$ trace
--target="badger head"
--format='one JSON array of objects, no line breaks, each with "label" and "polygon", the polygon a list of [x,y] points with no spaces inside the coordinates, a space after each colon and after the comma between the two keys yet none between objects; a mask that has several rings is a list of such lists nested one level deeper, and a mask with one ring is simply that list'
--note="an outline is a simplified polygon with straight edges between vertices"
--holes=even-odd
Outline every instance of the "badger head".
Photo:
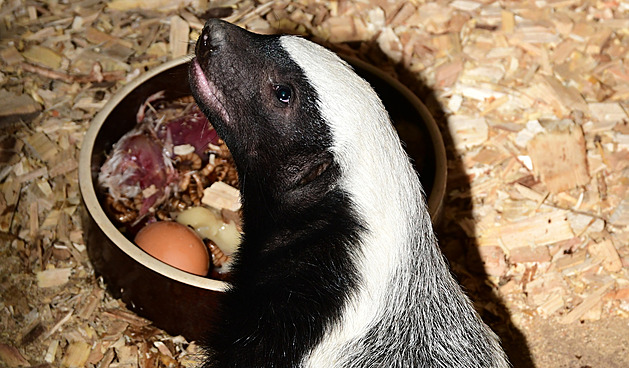
[{"label": "badger head", "polygon": [[340,188],[352,197],[352,202],[362,210],[363,215],[381,219],[381,201],[398,200],[394,198],[383,198],[383,187],[391,186],[388,191],[394,193],[396,183],[414,174],[382,103],[369,84],[357,75],[348,64],[333,53],[300,37],[257,35],[219,20],[209,20],[196,46],[196,57],[191,64],[190,78],[195,98],[231,151],[241,179],[245,212],[248,208],[246,201],[254,198],[267,198],[266,209],[274,216],[273,210],[294,211],[306,208],[334,188]]}]

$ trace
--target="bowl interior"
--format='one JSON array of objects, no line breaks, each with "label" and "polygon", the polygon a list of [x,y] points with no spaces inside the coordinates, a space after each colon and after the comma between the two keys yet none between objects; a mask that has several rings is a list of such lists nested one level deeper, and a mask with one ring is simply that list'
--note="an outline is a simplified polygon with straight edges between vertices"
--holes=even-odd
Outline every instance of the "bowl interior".
[{"label": "bowl interior", "polygon": [[130,257],[145,267],[168,277],[184,283],[205,289],[223,291],[227,285],[223,282],[191,274],[170,266],[154,258],[143,251],[115,227],[114,223],[108,218],[101,205],[104,201],[104,194],[96,188],[98,174],[113,144],[136,125],[135,115],[148,96],[161,91],[165,91],[164,99],[173,99],[190,95],[187,72],[187,63],[185,59],[178,59],[161,66],[130,83],[121,90],[109,101],[101,112],[96,116],[86,134],[81,150],[79,166],[79,177],[82,196],[90,216],[106,237]]}]

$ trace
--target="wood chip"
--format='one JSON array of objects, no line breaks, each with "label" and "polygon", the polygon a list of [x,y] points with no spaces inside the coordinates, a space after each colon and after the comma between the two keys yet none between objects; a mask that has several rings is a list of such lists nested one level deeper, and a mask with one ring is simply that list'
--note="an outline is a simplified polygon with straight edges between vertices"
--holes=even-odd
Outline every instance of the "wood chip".
[{"label": "wood chip", "polygon": [[87,361],[91,351],[91,345],[86,342],[82,341],[77,341],[71,343],[67,348],[64,355],[61,363],[62,367],[66,367],[70,368],[77,367],[83,367]]},{"label": "wood chip", "polygon": [[401,61],[403,56],[402,52],[403,48],[400,40],[391,27],[384,27],[377,39],[377,42],[383,52],[392,60],[397,63]]},{"label": "wood chip", "polygon": [[219,210],[226,209],[230,211],[235,212],[239,210],[241,206],[240,195],[238,189],[234,188],[223,182],[215,182],[209,187],[204,189],[202,200],[202,203],[208,206],[215,208]]},{"label": "wood chip", "polygon": [[502,10],[501,13],[502,27],[502,31],[506,33],[511,33],[514,31],[515,27],[515,17],[514,13],[511,12],[506,10]]},{"label": "wood chip", "polygon": [[484,118],[475,118],[456,115],[448,118],[448,127],[456,148],[462,149],[479,145],[486,141],[488,137],[488,126]]},{"label": "wood chip", "polygon": [[551,260],[550,254],[547,247],[543,246],[535,247],[526,246],[528,247],[521,247],[515,248],[510,250],[510,261],[514,263],[535,262],[547,262]]},{"label": "wood chip", "polygon": [[[528,300],[535,306],[540,306],[547,302],[550,294],[558,294],[564,296],[567,294],[567,285],[561,274],[557,272],[550,272],[536,276],[535,274],[538,268],[536,264],[531,267],[526,268],[529,272],[530,278],[536,277],[534,279],[524,285],[524,289],[526,290]],[[524,283],[528,277],[523,276],[522,282]]]},{"label": "wood chip", "polygon": [[585,250],[581,250],[562,257],[558,259],[555,263],[556,268],[560,271],[579,265],[585,262],[587,255]]},{"label": "wood chip", "polygon": [[32,149],[37,158],[45,162],[46,162],[56,157],[59,151],[53,142],[44,134],[40,132],[37,132],[27,138],[26,138],[25,142],[30,149]]},{"label": "wood chip", "polygon": [[72,272],[72,268],[57,268],[41,271],[36,274],[38,287],[43,288],[47,288],[61,286],[67,283]]},{"label": "wood chip", "polygon": [[532,139],[527,146],[529,154],[532,160],[535,173],[552,193],[558,193],[574,187],[587,184],[590,180],[586,157],[585,140],[581,128],[571,123],[559,124],[546,128],[546,133],[539,134]]},{"label": "wood chip", "polygon": [[18,64],[24,61],[24,58],[20,52],[16,49],[14,45],[6,45],[0,52],[0,58],[6,65],[10,66]]},{"label": "wood chip", "polygon": [[614,281],[608,281],[607,283],[600,287],[590,295],[580,304],[560,319],[560,323],[567,324],[572,323],[577,321],[587,312],[598,303],[600,302],[604,294],[614,285]]},{"label": "wood chip", "polygon": [[48,171],[46,167],[40,167],[42,168],[35,169],[21,175],[17,176],[16,175],[15,181],[18,183],[22,183],[29,182],[41,177],[46,176],[48,175]]},{"label": "wood chip", "polygon": [[100,288],[95,288],[92,292],[88,297],[83,306],[77,311],[77,316],[86,320],[90,320],[89,319],[100,304],[105,294],[104,290]]},{"label": "wood chip", "polygon": [[[96,365],[102,361],[104,359],[105,355],[104,349],[103,345],[106,345],[102,342],[99,342],[92,347],[90,354],[86,362],[87,365]],[[106,363],[102,363],[103,366]]]},{"label": "wood chip", "polygon": [[0,360],[9,367],[31,367],[30,363],[24,357],[20,352],[20,351],[13,346],[2,343],[0,343]]},{"label": "wood chip", "polygon": [[188,52],[189,39],[190,29],[189,24],[179,16],[175,15],[170,17],[170,33],[169,44],[171,57],[174,59],[186,55]]},{"label": "wood chip", "polygon": [[24,94],[20,95],[14,94],[3,89],[0,89],[0,126],[10,124],[19,121],[29,122],[40,114],[41,110],[41,106],[29,96]]},{"label": "wood chip", "polygon": [[99,363],[99,368],[108,368],[115,358],[115,352],[113,348],[110,348],[112,349],[107,350],[103,356]]},{"label": "wood chip", "polygon": [[610,217],[609,220],[612,224],[619,226],[629,226],[629,198],[625,198],[619,203]]},{"label": "wood chip", "polygon": [[78,162],[76,159],[76,154],[74,151],[74,147],[73,149],[62,152],[53,159],[50,164],[48,174],[51,179],[57,176],[66,174],[75,171],[78,167]]},{"label": "wood chip", "polygon": [[537,24],[531,23],[533,24],[524,24],[517,27],[511,41],[523,44],[554,43],[558,42],[560,38],[554,28],[551,28]]},{"label": "wood chip", "polygon": [[565,304],[562,295],[556,293],[552,293],[549,297],[544,303],[536,309],[543,315],[547,317],[551,316],[553,314],[562,308]]},{"label": "wood chip", "polygon": [[560,241],[570,239],[574,237],[574,233],[570,227],[566,212],[561,210],[557,210],[544,214],[542,214],[518,221],[490,228],[481,234],[480,233],[479,244],[483,246],[501,246],[507,249],[512,250],[520,247],[549,245]]},{"label": "wood chip", "polygon": [[326,21],[323,26],[326,30],[328,34],[326,38],[331,42],[345,42],[358,40],[354,21],[352,17],[347,16],[343,17],[331,18]]},{"label": "wood chip", "polygon": [[614,299],[624,300],[629,301],[629,287],[625,287],[625,288],[618,289],[614,295]]},{"label": "wood chip", "polygon": [[[495,246],[483,246],[478,248],[478,252],[483,266],[486,273],[491,276],[501,276],[505,274],[508,269],[508,266],[505,258],[505,254],[501,247]],[[476,260],[471,260],[474,262],[479,262]]]},{"label": "wood chip", "polygon": [[61,55],[49,48],[43,46],[35,45],[27,49],[23,54],[24,58],[30,62],[41,65],[48,68],[53,69],[60,69],[63,59]]},{"label": "wood chip", "polygon": [[156,341],[154,344],[154,345],[160,352],[162,354],[171,358],[173,358],[173,357],[172,353],[164,343],[160,341]]},{"label": "wood chip", "polygon": [[622,269],[622,263],[619,256],[617,251],[613,244],[612,239],[606,239],[598,243],[594,242],[588,245],[588,251],[595,261],[601,262],[604,268],[608,271],[613,273],[618,272]]},{"label": "wood chip", "polygon": [[465,0],[456,0],[450,3],[451,7],[459,10],[468,11],[473,11],[477,9],[481,6],[480,2]]},{"label": "wood chip", "polygon": [[435,71],[435,81],[437,85],[443,88],[449,87],[453,85],[457,80],[460,73],[463,69],[463,60],[460,58],[456,58],[455,60],[444,63],[438,66]]},{"label": "wood chip", "polygon": [[405,2],[400,9],[391,20],[390,23],[393,26],[401,25],[409,18],[414,14],[415,14],[417,10],[414,4],[410,2]]},{"label": "wood chip", "polygon": [[118,361],[118,365],[122,367],[138,367],[138,347],[131,345],[125,345],[115,348],[116,356]]},{"label": "wood chip", "polygon": [[48,346],[44,357],[44,361],[50,364],[54,363],[56,359],[57,351],[59,347],[59,340],[57,340],[53,339]]}]

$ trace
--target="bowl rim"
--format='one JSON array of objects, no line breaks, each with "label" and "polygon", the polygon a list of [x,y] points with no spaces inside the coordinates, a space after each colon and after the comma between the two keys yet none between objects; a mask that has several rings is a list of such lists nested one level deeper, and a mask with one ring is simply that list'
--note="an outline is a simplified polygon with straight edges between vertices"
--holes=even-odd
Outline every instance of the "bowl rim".
[{"label": "bowl rim", "polygon": [[[108,239],[123,252],[143,266],[161,275],[184,284],[214,291],[226,291],[229,287],[229,283],[222,281],[189,273],[169,265],[151,256],[126,238],[115,226],[105,213],[97,197],[92,177],[91,162],[95,140],[110,113],[117,107],[119,103],[138,87],[155,76],[170,69],[189,62],[193,57],[189,55],[168,61],[144,73],[124,86],[113,95],[91,122],[84,136],[80,151],[78,171],[80,191],[88,214]],[[433,223],[439,218],[441,211],[446,182],[446,156],[444,144],[439,130],[428,110],[418,97],[399,81],[376,67],[355,57],[341,56],[354,67],[358,67],[380,78],[402,94],[416,109],[424,121],[434,146],[436,162],[434,180],[431,193],[425,194],[428,207],[433,209],[431,216]]]}]

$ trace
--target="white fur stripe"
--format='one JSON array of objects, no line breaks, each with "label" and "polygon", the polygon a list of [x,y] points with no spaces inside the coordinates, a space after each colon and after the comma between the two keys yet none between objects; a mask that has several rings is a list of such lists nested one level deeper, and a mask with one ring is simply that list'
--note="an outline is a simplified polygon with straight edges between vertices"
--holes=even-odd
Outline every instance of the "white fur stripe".
[{"label": "white fur stripe", "polygon": [[369,231],[361,241],[361,253],[355,255],[362,281],[358,291],[347,306],[340,324],[330,331],[304,362],[305,367],[332,367],[342,359],[343,351],[338,350],[345,344],[362,336],[386,308],[386,295],[392,291],[387,289],[399,264],[409,237],[409,218],[417,218],[416,202],[409,203],[409,198],[417,198],[421,191],[416,176],[400,143],[397,135],[381,102],[369,84],[356,75],[350,68],[335,55],[322,47],[316,47],[302,39],[293,37],[281,37],[281,43],[296,63],[301,67],[318,95],[322,115],[331,128],[333,139],[333,152],[342,169],[342,185],[357,207],[358,212]]}]

